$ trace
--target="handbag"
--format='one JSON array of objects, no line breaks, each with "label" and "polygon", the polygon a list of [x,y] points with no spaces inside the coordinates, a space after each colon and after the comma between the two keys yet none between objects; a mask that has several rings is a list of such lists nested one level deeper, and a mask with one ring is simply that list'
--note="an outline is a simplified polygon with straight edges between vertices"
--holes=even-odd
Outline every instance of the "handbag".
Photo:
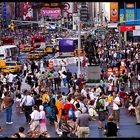
[{"label": "handbag", "polygon": [[26,107],[25,104],[27,101],[27,95],[26,98],[21,108],[24,113]]}]

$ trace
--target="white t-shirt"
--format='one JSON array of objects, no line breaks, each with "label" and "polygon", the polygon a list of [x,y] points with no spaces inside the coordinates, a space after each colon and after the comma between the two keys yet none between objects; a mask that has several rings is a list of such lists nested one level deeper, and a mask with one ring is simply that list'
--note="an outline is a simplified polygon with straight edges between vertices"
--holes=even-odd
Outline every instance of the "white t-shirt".
[{"label": "white t-shirt", "polygon": [[81,95],[82,94],[86,97],[87,97],[87,93],[85,89],[82,89],[81,91]]},{"label": "white t-shirt", "polygon": [[[113,110],[118,110],[119,108],[119,106],[115,103],[113,101]],[[113,100],[116,102],[120,102],[120,98],[118,97],[117,97]]]},{"label": "white t-shirt", "polygon": [[138,74],[138,80],[140,80],[140,74]]},{"label": "white t-shirt", "polygon": [[75,113],[75,117],[78,118],[81,113],[81,111],[80,110],[76,110]]}]

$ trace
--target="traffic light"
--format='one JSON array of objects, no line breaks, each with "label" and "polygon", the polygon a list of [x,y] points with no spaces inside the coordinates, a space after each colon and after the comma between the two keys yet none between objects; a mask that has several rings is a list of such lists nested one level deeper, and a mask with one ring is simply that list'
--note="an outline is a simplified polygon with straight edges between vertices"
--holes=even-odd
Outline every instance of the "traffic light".
[{"label": "traffic light", "polygon": [[14,23],[11,23],[10,25],[11,31],[15,32],[14,31]]}]

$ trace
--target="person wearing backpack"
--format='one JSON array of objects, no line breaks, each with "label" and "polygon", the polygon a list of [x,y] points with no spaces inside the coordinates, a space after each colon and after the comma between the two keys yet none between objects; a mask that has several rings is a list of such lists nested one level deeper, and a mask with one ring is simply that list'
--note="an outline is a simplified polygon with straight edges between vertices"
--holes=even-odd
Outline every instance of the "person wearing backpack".
[{"label": "person wearing backpack", "polygon": [[100,96],[97,100],[96,103],[96,109],[98,113],[98,129],[102,129],[103,127],[103,120],[104,122],[106,117],[105,114],[105,109],[104,111],[105,106],[105,102],[104,93],[102,92],[101,91]]},{"label": "person wearing backpack", "polygon": [[113,117],[116,122],[117,126],[117,129],[119,129],[119,125],[120,115],[120,108],[122,105],[121,101],[117,93],[115,92],[113,92],[113,108],[112,113]]},{"label": "person wearing backpack", "polygon": [[76,109],[75,108],[74,104],[72,104],[70,103],[71,99],[72,98],[68,96],[66,100],[66,104],[64,106],[65,113],[65,117],[68,123],[69,124],[74,127],[75,115],[75,113],[74,113]]}]

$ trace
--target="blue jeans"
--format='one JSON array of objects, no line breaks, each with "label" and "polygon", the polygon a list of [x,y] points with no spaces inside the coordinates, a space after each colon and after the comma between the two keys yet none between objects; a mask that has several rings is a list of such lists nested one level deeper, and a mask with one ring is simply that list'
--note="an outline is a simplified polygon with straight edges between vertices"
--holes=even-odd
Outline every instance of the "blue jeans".
[{"label": "blue jeans", "polygon": [[63,78],[63,83],[66,88],[67,79],[65,78]]},{"label": "blue jeans", "polygon": [[7,107],[6,110],[6,122],[11,122],[12,112],[12,107]]}]

